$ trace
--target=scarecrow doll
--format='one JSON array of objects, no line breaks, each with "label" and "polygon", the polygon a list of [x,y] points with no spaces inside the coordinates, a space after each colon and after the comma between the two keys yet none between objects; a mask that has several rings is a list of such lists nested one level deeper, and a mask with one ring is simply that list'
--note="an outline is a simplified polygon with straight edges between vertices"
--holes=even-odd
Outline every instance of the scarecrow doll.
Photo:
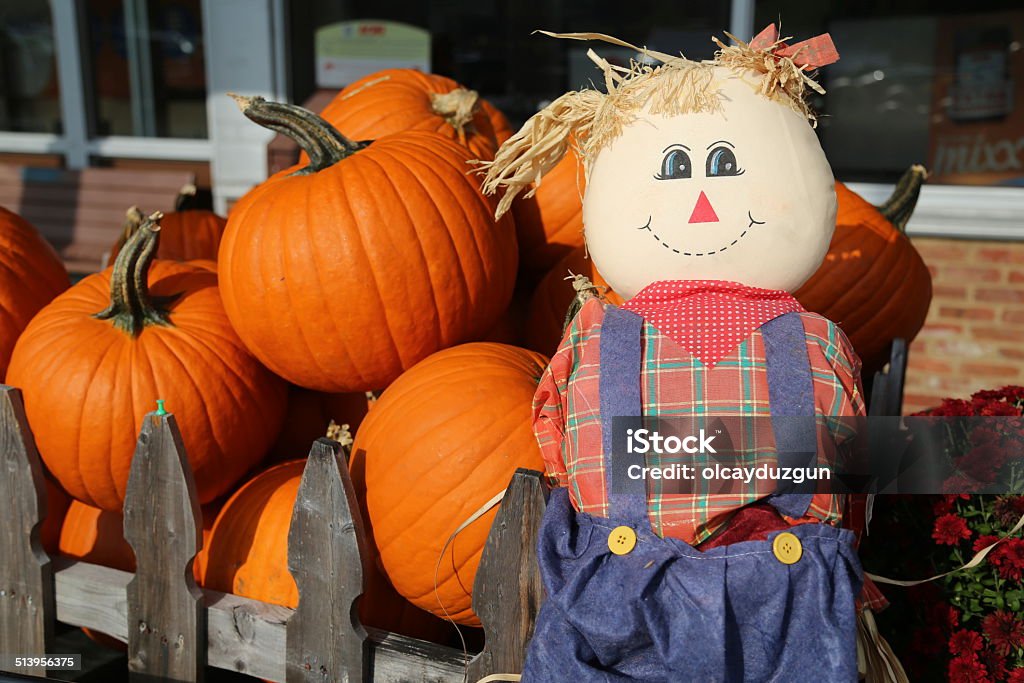
[{"label": "scarecrow doll", "polygon": [[[712,61],[697,62],[636,48],[646,58],[624,69],[588,53],[604,72],[606,92],[590,89],[566,93],[530,119],[486,167],[485,189],[505,190],[498,213],[558,163],[572,143],[585,166],[584,226],[589,255],[608,284],[627,301],[619,308],[592,297],[573,318],[534,396],[534,425],[553,490],[539,540],[541,569],[547,593],[526,658],[523,681],[855,681],[858,677],[856,600],[863,582],[852,530],[843,527],[847,498],[817,489],[786,493],[761,488],[732,495],[660,493],[644,481],[612,485],[621,452],[612,429],[617,417],[683,416],[762,417],[770,422],[781,416],[863,417],[859,359],[836,324],[804,309],[791,294],[817,270],[829,247],[837,209],[833,175],[813,130],[814,116],[804,99],[807,88],[823,92],[807,72],[839,59],[828,35],[787,46],[772,25],[748,44],[723,45]],[[820,452],[853,435],[775,427],[777,452]],[[630,45],[601,34],[548,34],[557,37]]]}]

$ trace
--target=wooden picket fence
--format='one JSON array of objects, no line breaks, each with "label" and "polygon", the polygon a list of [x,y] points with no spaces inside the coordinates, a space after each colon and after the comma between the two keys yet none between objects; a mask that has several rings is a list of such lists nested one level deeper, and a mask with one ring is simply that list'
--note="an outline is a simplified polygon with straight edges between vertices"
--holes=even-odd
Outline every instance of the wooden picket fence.
[{"label": "wooden picket fence", "polygon": [[[276,682],[472,682],[494,673],[519,672],[543,595],[534,543],[548,495],[540,473],[521,469],[514,474],[491,530],[474,585],[473,606],[482,623],[486,641],[482,651],[467,657],[462,651],[361,625],[354,604],[363,591],[366,553],[363,525],[341,448],[336,442],[321,438],[312,445],[294,507],[288,541],[288,566],[301,593],[296,610],[197,587],[190,566],[202,544],[201,519],[194,480],[173,414],[148,413],[137,441],[124,504],[124,532],[137,558],[135,574],[61,557],[49,557],[41,548],[37,532],[46,512],[44,474],[18,389],[0,385],[0,510],[6,510],[0,525],[0,654],[51,655],[56,621],[105,633],[126,642],[131,681],[202,681],[206,667],[230,670]],[[47,675],[44,669],[17,669],[16,673]]]}]

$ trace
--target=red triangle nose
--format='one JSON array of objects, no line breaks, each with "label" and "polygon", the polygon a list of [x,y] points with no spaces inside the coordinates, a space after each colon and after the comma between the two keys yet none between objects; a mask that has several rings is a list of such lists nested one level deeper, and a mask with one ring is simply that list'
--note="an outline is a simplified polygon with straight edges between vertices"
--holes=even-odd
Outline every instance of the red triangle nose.
[{"label": "red triangle nose", "polygon": [[701,191],[695,206],[689,219],[689,224],[697,223],[718,222],[719,220],[712,206],[705,193]]}]

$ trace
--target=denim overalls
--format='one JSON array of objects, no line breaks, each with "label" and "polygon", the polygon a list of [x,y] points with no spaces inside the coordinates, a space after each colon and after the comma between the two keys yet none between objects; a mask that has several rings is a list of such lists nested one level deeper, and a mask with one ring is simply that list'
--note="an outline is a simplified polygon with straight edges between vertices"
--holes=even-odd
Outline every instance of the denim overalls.
[{"label": "denim overalls", "polygon": [[[634,681],[668,682],[857,681],[855,597],[861,588],[862,576],[851,531],[814,523],[794,525],[787,531],[772,532],[765,541],[745,541],[700,552],[681,540],[656,536],[648,519],[645,481],[627,493],[611,492],[612,417],[641,415],[640,382],[642,318],[630,312],[608,305],[600,339],[600,399],[609,496],[609,518],[574,512],[564,487],[552,492],[539,537],[540,568],[547,593],[526,657],[522,682],[580,683]],[[803,328],[798,314],[785,314],[760,327],[765,345],[771,415],[814,415],[813,387]],[[793,421],[773,421],[778,452],[817,451],[814,430],[792,429]],[[812,493],[792,493],[768,498],[782,514],[801,518],[811,503]]]}]

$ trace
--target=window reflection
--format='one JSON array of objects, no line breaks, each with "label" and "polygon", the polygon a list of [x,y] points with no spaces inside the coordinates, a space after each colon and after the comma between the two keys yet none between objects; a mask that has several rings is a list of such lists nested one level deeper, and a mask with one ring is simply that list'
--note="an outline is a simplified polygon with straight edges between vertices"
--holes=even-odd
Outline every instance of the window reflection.
[{"label": "window reflection", "polygon": [[0,130],[59,134],[62,132],[53,25],[48,0],[21,0],[17,3],[7,2],[0,4]]},{"label": "window reflection", "polygon": [[118,135],[152,137],[203,138],[207,136],[206,93],[200,0],[88,0],[86,7],[94,100],[96,136]]}]

